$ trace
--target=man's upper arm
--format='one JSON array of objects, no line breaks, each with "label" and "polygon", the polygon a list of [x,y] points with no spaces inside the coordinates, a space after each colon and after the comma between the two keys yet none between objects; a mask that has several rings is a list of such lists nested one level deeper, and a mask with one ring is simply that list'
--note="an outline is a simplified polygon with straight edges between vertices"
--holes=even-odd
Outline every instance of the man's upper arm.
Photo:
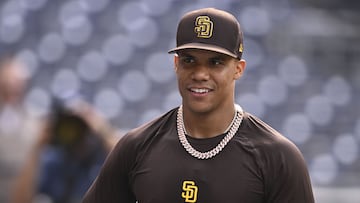
[{"label": "man's upper arm", "polygon": [[314,203],[314,199],[312,189],[311,182],[306,163],[301,153],[297,147],[291,142],[286,141],[279,143],[279,146],[273,148],[273,155],[268,163],[266,168],[264,172],[266,181],[265,185],[265,189],[267,198],[267,202],[275,202],[280,203],[284,202],[299,203]]},{"label": "man's upper arm", "polygon": [[130,149],[127,142],[127,139],[121,139],[119,142],[111,152],[105,161],[99,174],[85,195],[82,202],[85,203],[98,203],[102,202],[111,203],[116,203],[120,202],[125,203],[134,203],[135,201],[130,188],[129,183],[128,177],[131,161],[129,161],[132,157],[129,152]]}]

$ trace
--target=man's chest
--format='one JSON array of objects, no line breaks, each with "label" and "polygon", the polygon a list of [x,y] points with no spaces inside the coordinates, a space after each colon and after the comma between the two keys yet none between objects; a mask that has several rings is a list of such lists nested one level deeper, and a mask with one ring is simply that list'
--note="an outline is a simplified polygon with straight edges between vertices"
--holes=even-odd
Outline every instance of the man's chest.
[{"label": "man's chest", "polygon": [[166,147],[158,148],[148,153],[136,167],[132,173],[131,183],[133,191],[139,202],[195,202],[199,203],[203,202],[207,203],[232,202],[262,202],[263,198],[263,181],[256,165],[246,154],[240,155],[236,150],[229,147],[216,156],[209,160],[200,160],[190,156],[180,145],[166,145]]}]

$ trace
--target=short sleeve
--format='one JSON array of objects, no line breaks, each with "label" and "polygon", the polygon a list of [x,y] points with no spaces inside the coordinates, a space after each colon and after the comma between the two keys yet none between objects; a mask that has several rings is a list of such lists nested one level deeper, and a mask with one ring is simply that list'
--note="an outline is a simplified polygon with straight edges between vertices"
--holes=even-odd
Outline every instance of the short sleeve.
[{"label": "short sleeve", "polygon": [[279,139],[279,141],[272,145],[271,149],[267,152],[266,159],[264,159],[264,172],[266,202],[271,203],[275,202],[278,203],[285,203],[289,202],[294,203],[313,203],[314,199],[309,175],[305,160],[297,147],[291,142],[285,138]]},{"label": "short sleeve", "polygon": [[85,195],[82,202],[85,203],[97,203],[101,202],[112,203],[116,203],[120,202],[125,203],[136,203],[135,198],[131,191],[128,178],[128,174],[132,164],[134,155],[133,149],[129,143],[129,136],[125,135],[117,144],[114,148],[110,153],[105,162],[99,174]]}]

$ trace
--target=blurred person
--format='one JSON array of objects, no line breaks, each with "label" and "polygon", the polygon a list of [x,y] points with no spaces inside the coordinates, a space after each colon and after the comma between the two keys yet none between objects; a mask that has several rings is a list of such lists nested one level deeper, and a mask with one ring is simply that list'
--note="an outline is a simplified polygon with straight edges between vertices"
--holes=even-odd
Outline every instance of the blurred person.
[{"label": "blurred person", "polygon": [[49,115],[45,122],[37,141],[33,146],[23,167],[23,169],[17,178],[12,193],[11,203],[47,202],[56,203],[74,203],[79,202],[89,186],[94,179],[107,154],[117,142],[117,131],[111,127],[109,123],[89,104],[83,101],[78,101],[76,105],[68,106],[62,101],[56,99]]},{"label": "blurred person", "polygon": [[182,17],[177,27],[177,47],[168,52],[174,54],[174,66],[180,94],[182,98],[182,104],[159,117],[129,132],[121,138],[105,162],[98,176],[83,198],[83,203],[117,203],[136,203],[200,202],[213,203],[231,202],[258,203],[313,203],[314,199],[308,171],[304,158],[298,148],[289,140],[257,117],[243,110],[235,101],[235,82],[242,77],[247,63],[242,58],[243,48],[243,35],[238,21],[231,13],[212,8],[206,8],[189,12]]},{"label": "blurred person", "polygon": [[28,110],[24,107],[23,100],[30,79],[26,70],[26,66],[15,58],[15,57],[9,54],[10,55],[3,55],[0,60],[0,202],[8,203],[9,197],[9,193],[13,181],[20,169],[31,146],[35,141],[39,124],[37,118],[31,115]]}]

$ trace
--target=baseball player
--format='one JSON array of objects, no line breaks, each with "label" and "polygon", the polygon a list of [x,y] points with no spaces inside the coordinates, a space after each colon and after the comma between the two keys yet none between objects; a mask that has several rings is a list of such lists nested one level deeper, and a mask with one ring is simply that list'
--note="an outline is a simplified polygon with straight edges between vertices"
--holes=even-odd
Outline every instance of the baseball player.
[{"label": "baseball player", "polygon": [[97,203],[101,202],[112,203],[169,203],[182,202],[205,203],[310,203],[314,202],[312,188],[306,164],[301,153],[295,145],[278,132],[258,118],[242,109],[234,100],[236,80],[240,79],[245,70],[246,62],[242,58],[243,48],[243,35],[238,21],[231,13],[212,8],[205,8],[186,13],[180,20],[177,30],[177,46],[168,52],[174,54],[174,67],[177,78],[179,92],[182,98],[182,104],[163,115],[127,133],[118,143],[108,157],[100,173],[83,199],[83,203]]}]

